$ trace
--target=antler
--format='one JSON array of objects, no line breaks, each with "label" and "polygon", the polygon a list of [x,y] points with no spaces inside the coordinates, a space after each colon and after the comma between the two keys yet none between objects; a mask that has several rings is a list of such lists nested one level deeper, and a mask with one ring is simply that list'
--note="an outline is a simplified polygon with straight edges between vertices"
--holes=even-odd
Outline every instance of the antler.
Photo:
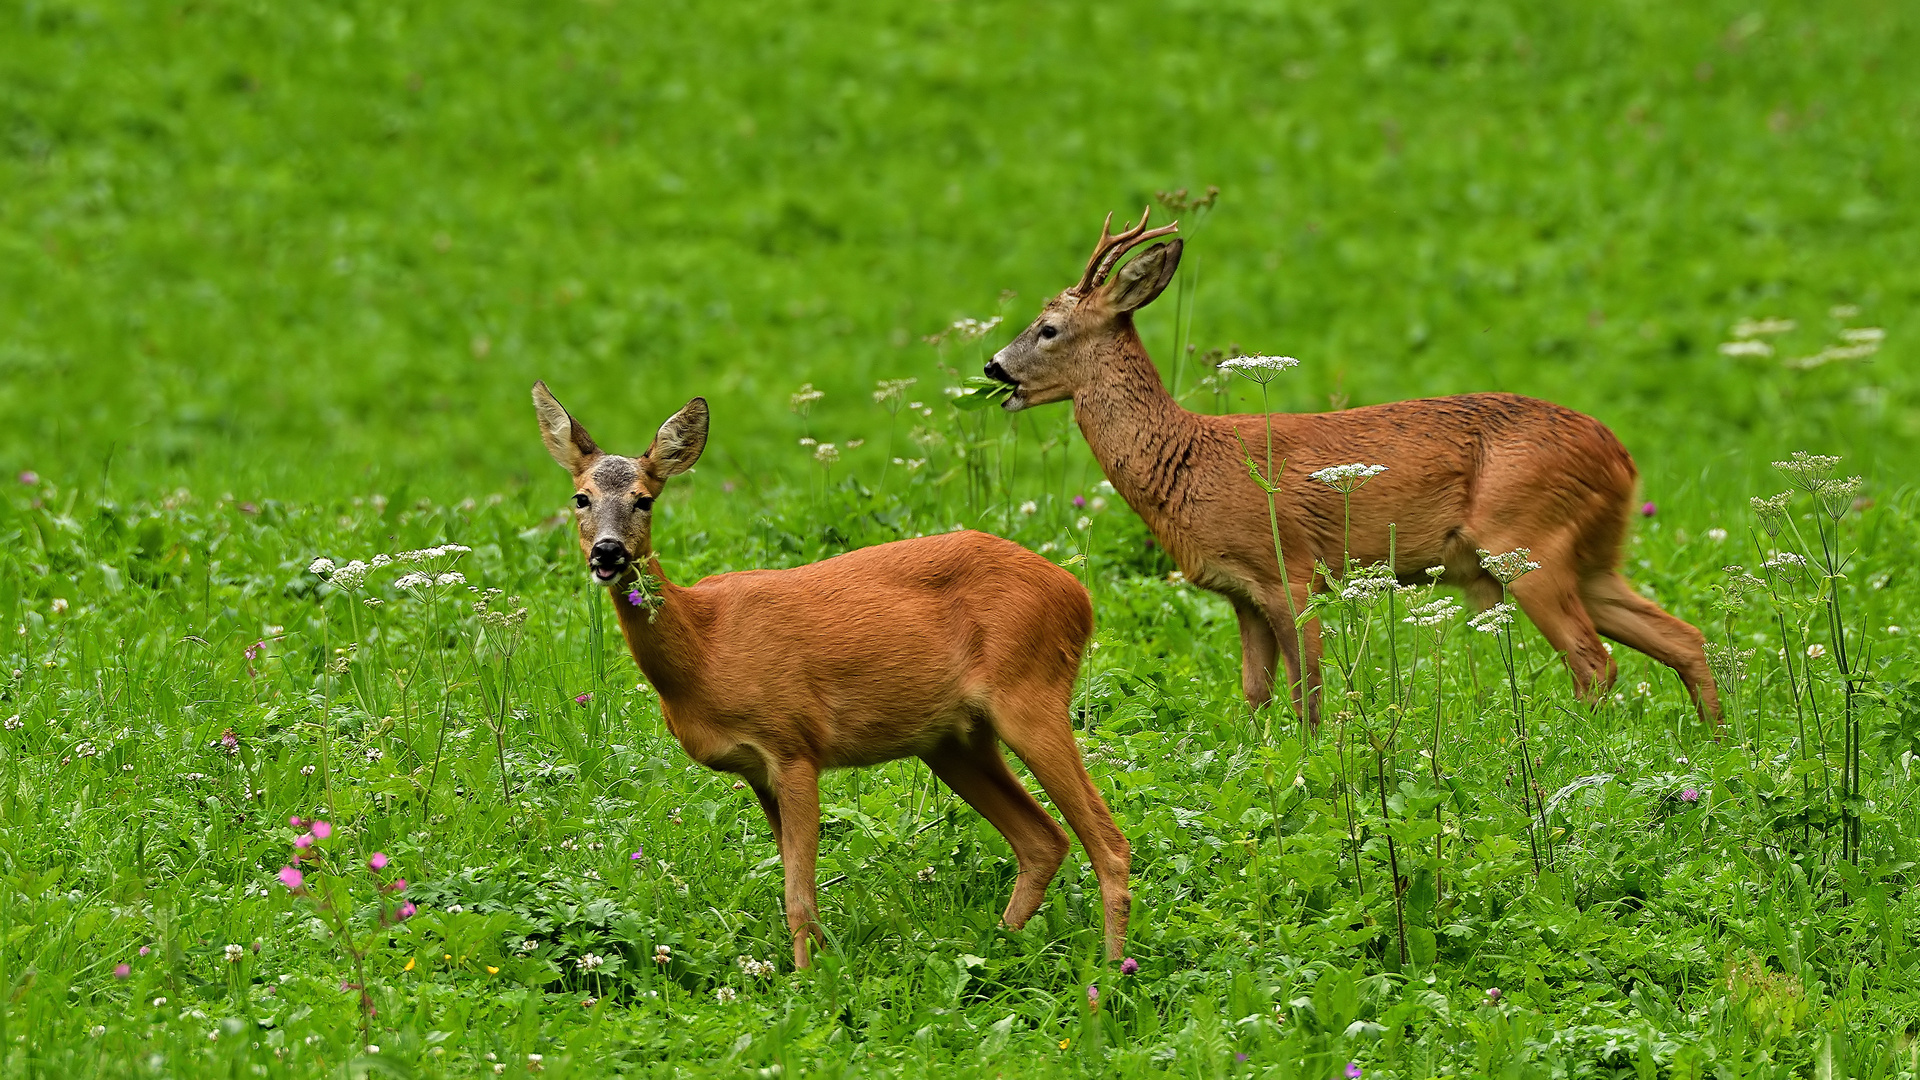
[{"label": "antler", "polygon": [[1102,282],[1128,250],[1142,242],[1178,231],[1177,221],[1150,231],[1145,228],[1152,207],[1148,206],[1143,212],[1141,222],[1117,235],[1110,234],[1111,216],[1110,212],[1103,223],[1102,234],[1079,283],[1071,291],[1079,295],[1087,295]]}]

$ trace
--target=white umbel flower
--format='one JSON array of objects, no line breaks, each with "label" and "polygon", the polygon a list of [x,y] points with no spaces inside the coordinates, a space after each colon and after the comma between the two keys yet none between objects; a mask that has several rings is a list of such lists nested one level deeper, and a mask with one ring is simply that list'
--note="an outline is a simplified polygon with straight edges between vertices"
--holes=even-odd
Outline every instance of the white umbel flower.
[{"label": "white umbel flower", "polygon": [[1469,625],[1473,630],[1495,635],[1513,624],[1515,607],[1508,603],[1499,603],[1469,619]]},{"label": "white umbel flower", "polygon": [[1247,356],[1228,359],[1219,365],[1219,370],[1232,372],[1264,385],[1286,371],[1298,366],[1300,361],[1292,357],[1276,356]]}]

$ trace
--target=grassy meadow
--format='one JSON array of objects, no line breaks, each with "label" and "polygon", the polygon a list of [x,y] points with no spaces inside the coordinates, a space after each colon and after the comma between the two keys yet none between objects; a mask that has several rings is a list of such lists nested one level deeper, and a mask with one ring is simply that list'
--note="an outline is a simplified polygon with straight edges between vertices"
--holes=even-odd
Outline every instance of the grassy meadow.
[{"label": "grassy meadow", "polygon": [[[1920,552],[1920,213],[1920,9],[1891,2],[1552,5],[1274,0],[1066,5],[927,3],[288,4],[0,1],[0,979],[0,1077],[874,1075],[1920,1077],[1920,828],[1917,556]],[[950,391],[1078,273],[1105,213],[1191,203],[1217,185],[1217,202],[1183,211],[1181,277],[1139,320],[1146,344],[1189,409],[1256,409],[1260,388],[1214,373],[1233,352],[1298,356],[1272,400],[1298,412],[1481,389],[1533,394],[1597,415],[1635,452],[1648,505],[1627,553],[1635,585],[1710,634],[1729,712],[1716,741],[1671,673],[1622,647],[1617,693],[1589,709],[1533,629],[1405,622],[1432,595],[1367,594],[1327,607],[1329,722],[1308,736],[1285,710],[1248,714],[1231,608],[1186,584],[1101,477],[1063,405],[1004,415],[955,409]],[[809,972],[792,971],[774,845],[751,793],[685,758],[586,573],[566,516],[571,487],[540,446],[527,389],[541,377],[608,449],[633,454],[693,394],[714,409],[707,456],[660,501],[655,540],[671,578],[807,562],[863,545],[966,526],[1015,538],[1083,576],[1099,620],[1075,709],[1083,753],[1133,847],[1132,969],[1102,962],[1097,888],[1078,846],[1026,930],[996,925],[1015,873],[1005,841],[915,761],[829,776],[822,788],[821,910],[834,945]],[[407,553],[354,581],[309,568]],[[1772,466],[1797,450],[1841,458],[1797,477]],[[308,841],[299,894],[279,876]]]}]

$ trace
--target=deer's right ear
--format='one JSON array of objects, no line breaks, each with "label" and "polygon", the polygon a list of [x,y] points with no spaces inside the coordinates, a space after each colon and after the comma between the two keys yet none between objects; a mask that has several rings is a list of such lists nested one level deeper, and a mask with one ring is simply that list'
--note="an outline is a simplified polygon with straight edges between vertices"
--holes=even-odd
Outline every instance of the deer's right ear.
[{"label": "deer's right ear", "polygon": [[585,460],[599,452],[597,446],[583,427],[577,423],[553,396],[542,381],[537,381],[532,388],[532,397],[545,446],[555,462],[572,473],[577,473]]},{"label": "deer's right ear", "polygon": [[645,455],[646,467],[653,477],[660,481],[685,472],[695,464],[703,452],[709,429],[709,410],[704,398],[696,397],[664,423],[659,430],[653,443]]}]

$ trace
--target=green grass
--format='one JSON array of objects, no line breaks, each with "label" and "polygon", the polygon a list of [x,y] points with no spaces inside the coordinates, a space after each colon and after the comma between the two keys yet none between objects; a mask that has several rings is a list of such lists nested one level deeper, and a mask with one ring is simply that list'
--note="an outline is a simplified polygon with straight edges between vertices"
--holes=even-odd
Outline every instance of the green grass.
[{"label": "green grass", "polygon": [[[1293,4],[845,6],[803,14],[768,5],[4,5],[0,28],[0,466],[39,475],[0,496],[0,625],[8,630],[0,742],[0,1075],[491,1075],[490,1061],[556,1076],[748,1071],[1334,1076],[1351,1060],[1374,1076],[1915,1076],[1920,1006],[1913,900],[1920,696],[1904,631],[1919,626],[1915,298],[1920,295],[1920,84],[1904,75],[1920,26],[1906,6]],[[1367,658],[1335,685],[1360,696],[1313,741],[1238,702],[1238,645],[1225,603],[1179,583],[1125,505],[1109,505],[1066,413],[958,414],[942,396],[1014,327],[973,343],[923,341],[961,317],[1024,319],[1075,276],[1103,215],[1213,183],[1223,195],[1189,236],[1182,282],[1141,319],[1148,345],[1193,408],[1248,407],[1201,388],[1200,353],[1232,347],[1301,357],[1275,400],[1298,410],[1492,388],[1540,395],[1600,416],[1634,451],[1657,511],[1632,542],[1629,572],[1673,611],[1756,653],[1724,743],[1706,737],[1672,675],[1621,649],[1621,695],[1589,714],[1530,629],[1515,654],[1554,861],[1536,874],[1495,641],[1454,627],[1442,651],[1436,780],[1432,661],[1399,631],[1395,680],[1383,612],[1337,639]],[[1013,876],[1005,843],[914,763],[828,779],[821,904],[836,947],[812,973],[789,971],[777,864],[757,806],[674,745],[555,517],[570,491],[540,447],[526,393],[541,376],[606,446],[633,453],[692,394],[715,408],[707,458],[662,504],[657,534],[673,577],[785,564],[961,523],[1014,537],[1085,574],[1101,626],[1080,691],[1082,747],[1135,851],[1134,976],[1099,964],[1097,890],[1077,851],[1027,931],[994,926]],[[1784,486],[1768,463],[1798,449],[1842,455],[1871,500],[1839,525],[1853,559],[1844,578],[1721,615],[1722,566],[1764,558],[1747,499]],[[369,609],[305,567],[451,541],[470,583],[521,597],[529,613],[510,663],[459,594],[431,608],[374,574]],[[421,914],[382,929],[367,873],[326,913],[278,885],[298,814],[338,825],[322,847],[343,865],[383,850]],[[1840,680],[1823,658],[1804,741],[1781,648],[1833,647],[1818,596],[1840,602],[1863,683],[1860,796],[1841,796]],[[1747,317],[1793,318],[1766,357],[1719,350]],[[1877,354],[1799,368],[1848,328],[1885,328]],[[377,1056],[365,1052],[345,939],[363,942]],[[897,419],[872,400],[876,380],[914,377]],[[1402,964],[1389,860],[1400,861],[1409,958]],[[1192,358],[1181,358],[1176,292],[1191,298]],[[1404,722],[1378,766],[1365,734]],[[832,470],[814,463],[802,436],[840,448]],[[804,417],[788,401],[805,382],[825,392]],[[773,977],[745,975],[739,956],[780,962]]]}]

